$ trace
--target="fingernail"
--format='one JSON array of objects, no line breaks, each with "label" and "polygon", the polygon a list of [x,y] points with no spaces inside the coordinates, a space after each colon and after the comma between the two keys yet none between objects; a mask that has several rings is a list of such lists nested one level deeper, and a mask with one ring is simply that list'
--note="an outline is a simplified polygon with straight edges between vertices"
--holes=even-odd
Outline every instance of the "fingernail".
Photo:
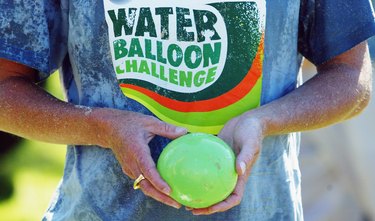
[{"label": "fingernail", "polygon": [[186,133],[186,129],[181,127],[176,127],[175,132],[178,133]]},{"label": "fingernail", "polygon": [[170,195],[171,189],[168,187],[166,187],[162,189],[163,193],[167,195]]},{"label": "fingernail", "polygon": [[179,205],[171,205],[176,209],[180,209],[182,207]]},{"label": "fingernail", "polygon": [[246,164],[244,162],[240,162],[241,174],[241,175],[245,174],[246,168]]}]

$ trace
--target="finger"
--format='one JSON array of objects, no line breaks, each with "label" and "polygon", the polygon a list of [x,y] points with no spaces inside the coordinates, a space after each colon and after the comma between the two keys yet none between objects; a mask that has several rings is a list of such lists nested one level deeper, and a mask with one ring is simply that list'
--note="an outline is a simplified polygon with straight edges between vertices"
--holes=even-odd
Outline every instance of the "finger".
[{"label": "finger", "polygon": [[191,207],[186,206],[185,209],[188,211],[190,211],[194,209]]},{"label": "finger", "polygon": [[137,178],[135,174],[133,173],[129,167],[125,166],[121,166],[122,168],[123,173],[125,173],[128,177],[132,179],[136,179]]},{"label": "finger", "polygon": [[182,127],[175,126],[162,121],[156,119],[154,123],[150,129],[150,132],[161,136],[166,137],[170,139],[175,139],[187,133],[187,129]]},{"label": "finger", "polygon": [[256,159],[259,154],[259,148],[257,147],[250,147],[250,144],[249,146],[243,147],[237,157],[236,162],[236,170],[239,175],[245,175],[250,169],[254,163]]},{"label": "finger", "polygon": [[138,166],[144,176],[147,180],[151,182],[151,183],[157,190],[162,192],[167,195],[169,195],[171,191],[170,187],[168,185],[161,177],[157,171],[156,168],[155,164],[149,152],[145,151],[143,152],[142,152],[138,158]]},{"label": "finger", "polygon": [[246,176],[241,176],[239,178],[235,189],[229,197],[221,203],[211,206],[213,211],[222,212],[228,210],[240,204],[244,193],[247,179]]},{"label": "finger", "polygon": [[197,209],[193,209],[192,212],[195,215],[209,215],[214,213],[226,211],[240,204],[240,203],[242,199],[245,188],[246,180],[247,180],[246,176],[240,176],[238,180],[235,188],[231,195],[223,201],[219,203],[207,208]]},{"label": "finger", "polygon": [[148,196],[158,201],[167,205],[175,208],[178,209],[181,207],[181,204],[180,204],[168,196],[164,194],[156,189],[154,187],[149,181],[145,179],[146,180],[141,181],[140,185],[141,187],[142,192],[147,196]]}]

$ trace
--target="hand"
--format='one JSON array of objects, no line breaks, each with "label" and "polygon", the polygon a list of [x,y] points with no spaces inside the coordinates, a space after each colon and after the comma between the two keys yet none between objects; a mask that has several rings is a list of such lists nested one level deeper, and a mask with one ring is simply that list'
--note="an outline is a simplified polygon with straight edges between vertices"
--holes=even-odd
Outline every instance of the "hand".
[{"label": "hand", "polygon": [[249,118],[248,114],[245,114],[228,121],[217,137],[219,137],[224,140],[227,144],[233,148],[237,156],[236,163],[236,170],[239,176],[234,190],[228,198],[219,203],[207,208],[195,209],[187,208],[188,210],[192,210],[193,215],[209,215],[218,212],[222,212],[240,204],[251,169],[259,154],[263,137],[263,132],[262,125],[258,120]]},{"label": "hand", "polygon": [[133,112],[110,109],[102,109],[98,111],[100,120],[99,121],[104,127],[101,131],[105,132],[104,138],[106,142],[103,146],[111,148],[120,164],[124,173],[132,179],[136,179],[140,174],[144,175],[145,179],[139,183],[144,194],[167,205],[172,206],[179,209],[181,205],[168,196],[171,190],[167,183],[162,179],[156,169],[155,164],[151,156],[148,144],[155,135],[158,135],[173,139],[186,134],[187,130],[183,128],[177,127],[166,123],[159,120],[154,117]]}]

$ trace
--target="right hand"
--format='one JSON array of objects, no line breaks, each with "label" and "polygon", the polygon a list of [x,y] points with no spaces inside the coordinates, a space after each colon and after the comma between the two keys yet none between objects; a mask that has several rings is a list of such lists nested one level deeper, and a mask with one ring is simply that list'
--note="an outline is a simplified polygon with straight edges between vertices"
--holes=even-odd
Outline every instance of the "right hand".
[{"label": "right hand", "polygon": [[105,143],[101,146],[111,148],[120,164],[124,173],[132,179],[136,179],[141,173],[146,178],[140,182],[141,189],[145,195],[153,198],[158,201],[170,206],[177,208],[182,207],[179,203],[169,197],[171,190],[167,183],[161,177],[157,171],[155,164],[152,158],[148,144],[156,135],[158,135],[172,139],[179,137],[187,133],[186,129],[163,122],[154,117],[132,112],[113,109],[96,109],[93,116],[99,116],[100,127],[105,136],[101,138]]}]

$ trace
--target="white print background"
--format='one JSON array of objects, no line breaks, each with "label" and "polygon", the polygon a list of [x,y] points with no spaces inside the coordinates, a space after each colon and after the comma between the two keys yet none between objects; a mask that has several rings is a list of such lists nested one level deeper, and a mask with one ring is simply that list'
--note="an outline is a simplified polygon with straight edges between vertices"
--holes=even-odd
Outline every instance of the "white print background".
[{"label": "white print background", "polygon": [[[144,41],[145,38],[151,39],[153,46],[153,54],[156,54],[156,41],[158,40],[163,42],[163,57],[166,57],[166,51],[169,44],[175,43],[181,47],[183,51],[189,46],[193,44],[202,46],[202,45],[208,42],[206,41],[198,43],[196,42],[178,42],[176,32],[176,15],[175,8],[178,7],[190,8],[190,15],[189,17],[192,21],[192,27],[187,27],[186,32],[195,32],[195,40],[197,35],[193,15],[193,9],[210,11],[215,14],[217,21],[214,27],[221,39],[212,42],[221,42],[221,46],[220,59],[217,65],[211,65],[203,69],[203,60],[199,67],[193,70],[189,69],[184,62],[178,68],[168,65],[164,65],[166,74],[169,68],[186,71],[192,71],[194,73],[201,70],[207,71],[210,67],[217,67],[215,78],[212,82],[197,87],[193,83],[191,88],[182,87],[154,77],[146,74],[134,73],[129,73],[117,75],[118,79],[136,79],[146,81],[169,90],[185,93],[192,93],[200,91],[212,85],[220,76],[224,67],[227,53],[227,33],[225,24],[223,18],[217,10],[206,4],[218,2],[219,1],[199,1],[195,0],[191,1],[183,1],[179,2],[162,0],[158,1],[116,1],[104,0],[105,12],[106,19],[109,31],[109,40],[114,68],[118,66],[123,67],[123,63],[126,58],[115,60],[114,57],[114,47],[113,42],[117,39],[125,39],[128,45],[130,44],[130,40],[135,35],[127,36],[123,35],[117,38],[114,37],[114,32],[111,19],[108,14],[108,10],[115,10],[116,13],[118,8],[125,8],[127,13],[129,7],[138,8],[136,16],[132,18],[137,21],[139,8],[147,6],[151,9],[151,13],[155,15],[155,8],[160,7],[170,7],[173,5],[174,12],[169,19],[169,40],[161,40],[160,35],[161,26],[159,16],[154,16],[153,16],[158,36],[157,38],[137,37],[141,44],[142,48],[145,48]],[[265,26],[265,1],[248,1],[251,2],[256,2],[258,6],[261,19],[260,29],[264,30]],[[211,30],[204,33],[206,38],[214,34]],[[134,24],[133,33],[135,32],[137,23],[136,21]],[[242,1],[226,1],[229,2],[244,2]],[[135,57],[131,59],[138,59]]]}]

